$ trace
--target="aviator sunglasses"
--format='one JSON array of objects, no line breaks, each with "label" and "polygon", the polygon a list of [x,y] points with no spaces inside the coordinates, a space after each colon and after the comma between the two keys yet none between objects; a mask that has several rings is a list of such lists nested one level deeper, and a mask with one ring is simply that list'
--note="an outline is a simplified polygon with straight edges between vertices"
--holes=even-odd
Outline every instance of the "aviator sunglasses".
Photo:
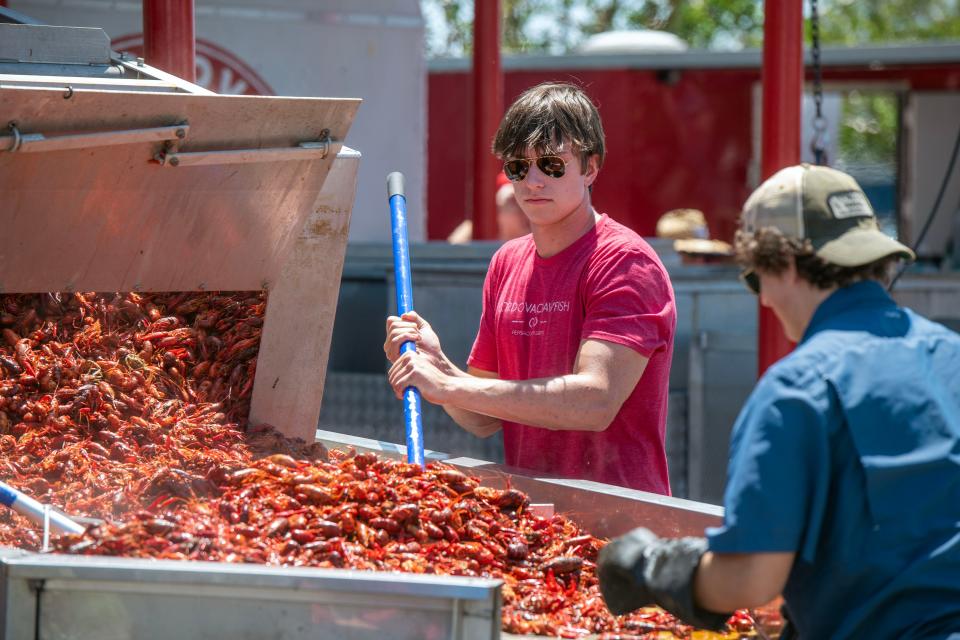
[{"label": "aviator sunglasses", "polygon": [[554,155],[546,155],[533,158],[521,158],[509,160],[503,164],[504,175],[512,182],[519,182],[525,179],[533,162],[546,175],[552,178],[560,178],[564,175],[567,162],[561,157]]}]

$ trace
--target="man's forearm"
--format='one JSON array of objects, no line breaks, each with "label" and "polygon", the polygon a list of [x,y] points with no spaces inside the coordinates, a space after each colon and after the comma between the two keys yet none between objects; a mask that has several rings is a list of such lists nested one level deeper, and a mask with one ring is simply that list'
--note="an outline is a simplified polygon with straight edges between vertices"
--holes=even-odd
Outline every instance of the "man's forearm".
[{"label": "man's forearm", "polygon": [[457,368],[442,354],[407,353],[397,358],[387,375],[398,398],[407,386],[416,386],[427,401],[452,408],[447,411],[468,430],[489,434],[499,426],[485,417],[556,430],[603,431],[608,427],[640,380],[648,360],[630,347],[598,340],[584,340],[577,355],[573,373],[547,378],[517,381],[498,379],[498,373],[472,367],[466,373]]},{"label": "man's forearm", "polygon": [[[454,407],[460,412],[514,422],[556,430],[574,430],[603,431],[615,417],[618,406],[613,406],[606,389],[589,375],[570,374],[557,377],[522,381],[511,381],[470,376],[456,378],[449,387],[444,405]],[[456,415],[448,409],[448,413],[456,419]],[[470,429],[457,420],[465,428]]]},{"label": "man's forearm", "polygon": [[702,557],[695,579],[695,597],[699,606],[711,611],[732,611],[737,609],[758,607],[767,604],[781,593],[794,560],[794,553],[717,554],[708,552]]},{"label": "man's forearm", "polygon": [[[495,434],[502,429],[502,423],[500,419],[451,405],[446,403],[443,407],[447,414],[462,428],[476,436],[485,438]],[[476,377],[456,366],[442,351],[434,360],[437,367],[446,374],[457,379],[464,379]]]},{"label": "man's forearm", "polygon": [[500,419],[463,409],[450,405],[444,405],[444,409],[457,424],[467,431],[479,437],[488,437],[496,433],[502,429],[502,423]]}]

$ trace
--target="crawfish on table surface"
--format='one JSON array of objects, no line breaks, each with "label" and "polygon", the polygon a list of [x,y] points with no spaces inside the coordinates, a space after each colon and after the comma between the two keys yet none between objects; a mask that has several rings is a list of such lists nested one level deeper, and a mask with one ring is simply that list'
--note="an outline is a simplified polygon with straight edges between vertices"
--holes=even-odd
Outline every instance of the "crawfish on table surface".
[{"label": "crawfish on table surface", "polygon": [[[513,491],[481,486],[476,479],[434,462],[424,470],[407,462],[331,450],[328,460],[307,461],[280,453],[253,461],[246,467],[216,472],[217,494],[198,501],[175,501],[162,509],[142,510],[124,523],[109,523],[77,536],[63,536],[57,542],[59,550],[74,553],[261,563],[283,566],[307,566],[490,577],[503,579],[503,626],[509,632],[570,637],[607,632],[611,637],[637,638],[655,631],[690,639],[692,630],[661,610],[647,610],[620,617],[611,616],[602,602],[594,569],[597,555],[603,543],[563,516],[539,517],[526,511],[526,499],[513,507]],[[737,634],[743,629],[742,619],[732,619]]]},{"label": "crawfish on table surface", "polygon": [[[503,624],[505,631],[572,637],[605,632],[631,638],[662,631],[689,638],[691,630],[662,612],[613,618],[602,603],[594,570],[601,542],[561,515],[543,519],[528,512],[528,497],[516,489],[487,487],[455,468],[435,463],[426,469],[367,453],[325,451],[321,445],[289,440],[269,427],[246,426],[265,304],[262,293],[132,294],[60,294],[0,296],[0,478],[70,513],[104,520],[80,536],[62,536],[54,542],[59,552],[189,560],[206,560],[491,577],[503,579]],[[38,532],[18,515],[0,511],[0,543],[34,549],[40,545]]]}]

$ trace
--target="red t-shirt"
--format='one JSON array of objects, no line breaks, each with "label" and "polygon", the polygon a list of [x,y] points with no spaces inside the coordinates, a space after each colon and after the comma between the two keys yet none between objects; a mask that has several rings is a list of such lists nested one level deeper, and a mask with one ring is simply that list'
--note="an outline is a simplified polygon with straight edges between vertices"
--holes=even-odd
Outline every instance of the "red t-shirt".
[{"label": "red t-shirt", "polygon": [[568,478],[586,479],[670,495],[664,441],[669,379],[676,319],[674,295],[666,270],[651,247],[638,234],[603,215],[592,229],[561,252],[549,258],[539,257],[531,234],[506,243],[494,254],[485,280],[483,306],[479,332],[468,361],[471,366],[498,374],[502,380],[524,380],[571,374],[581,340],[596,339],[627,346],[650,360],[641,378],[609,427],[602,432],[550,430],[504,421],[503,433],[506,464]]}]

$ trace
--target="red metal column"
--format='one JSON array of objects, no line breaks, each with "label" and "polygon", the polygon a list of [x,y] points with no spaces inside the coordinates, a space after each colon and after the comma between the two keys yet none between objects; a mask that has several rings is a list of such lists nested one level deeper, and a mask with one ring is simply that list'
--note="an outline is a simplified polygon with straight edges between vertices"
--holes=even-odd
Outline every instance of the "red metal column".
[{"label": "red metal column", "polygon": [[[801,113],[803,86],[803,27],[802,0],[765,0],[762,82],[762,121],[761,166],[762,178],[766,179],[780,169],[800,163]],[[758,349],[759,355],[758,374],[762,375],[767,368],[790,351],[794,346],[784,335],[782,327],[772,311],[760,306]]]},{"label": "red metal column", "polygon": [[195,45],[194,0],[143,0],[143,16],[144,56],[146,63],[190,82],[195,82]]},{"label": "red metal column", "polygon": [[491,152],[491,144],[502,116],[504,95],[500,59],[500,0],[476,0],[474,6],[473,109],[473,191],[472,204],[473,240],[492,240],[498,237],[495,207],[496,176],[499,170],[499,163]]}]

